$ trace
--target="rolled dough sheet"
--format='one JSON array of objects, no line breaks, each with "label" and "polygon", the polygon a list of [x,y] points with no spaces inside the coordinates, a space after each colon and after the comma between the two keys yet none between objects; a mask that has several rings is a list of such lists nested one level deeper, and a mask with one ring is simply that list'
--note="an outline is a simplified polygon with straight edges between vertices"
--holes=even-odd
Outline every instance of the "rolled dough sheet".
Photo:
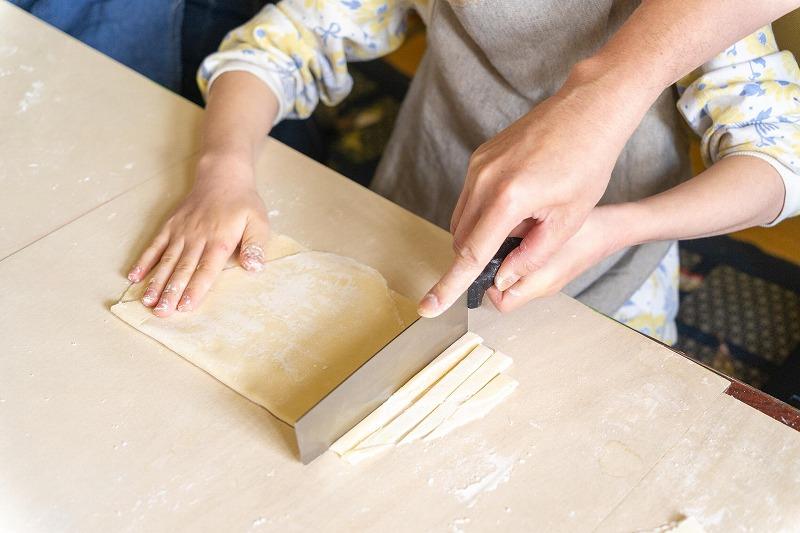
[{"label": "rolled dough sheet", "polygon": [[648,531],[642,531],[639,533],[705,533],[705,531],[701,524],[693,517],[686,517],[679,521],[664,525]]},{"label": "rolled dough sheet", "polygon": [[500,352],[495,352],[480,368],[471,375],[451,394],[405,436],[401,439],[400,444],[408,443],[425,437],[456,412],[459,407],[482,389],[496,376],[512,365],[512,358]]},{"label": "rolled dough sheet", "polygon": [[[450,371],[443,376],[420,398],[387,425],[366,438],[355,449],[361,449],[373,446],[382,446],[388,444],[395,444],[418,424],[440,404],[493,354],[493,350],[483,345],[479,345],[475,348],[460,362]],[[420,372],[426,373],[430,371],[427,367]]]},{"label": "rolled dough sheet", "polygon": [[404,411],[437,381],[483,341],[481,337],[472,332],[467,332],[400,388],[385,402],[352,429],[334,443],[330,448],[340,455],[354,448],[366,438],[393,420]]},{"label": "rolled dough sheet", "polygon": [[113,313],[137,329],[158,341],[244,396],[267,409],[280,419],[291,424],[364,362],[417,318],[414,303],[390,290],[383,276],[375,270],[352,259],[325,252],[307,251],[287,237],[277,237],[268,245],[264,255],[273,259],[261,273],[251,273],[237,267],[223,270],[199,310],[189,313],[176,313],[165,319],[156,317],[139,300],[144,284],[131,287],[111,309]]},{"label": "rolled dough sheet", "polygon": [[[513,391],[517,384],[515,380],[500,374],[512,364],[511,358],[482,345],[474,345],[481,339],[473,334],[467,334],[421,371],[373,413],[334,444],[331,448],[348,462],[355,464],[380,453],[393,446],[432,436],[438,436],[484,415]],[[441,364],[445,357],[449,358],[447,364]]]},{"label": "rolled dough sheet", "polygon": [[451,416],[444,421],[425,437],[426,442],[443,436],[455,429],[483,417],[513,392],[518,385],[517,381],[504,374],[499,374],[467,401],[460,405]]}]

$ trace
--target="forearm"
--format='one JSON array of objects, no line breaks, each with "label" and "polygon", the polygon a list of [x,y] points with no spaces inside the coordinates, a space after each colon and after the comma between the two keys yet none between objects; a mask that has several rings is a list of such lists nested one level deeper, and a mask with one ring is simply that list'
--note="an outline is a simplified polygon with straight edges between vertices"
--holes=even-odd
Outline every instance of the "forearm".
[{"label": "forearm", "polygon": [[722,160],[694,178],[660,194],[635,202],[605,207],[614,211],[615,225],[623,230],[619,248],[652,241],[697,238],[727,233],[753,226],[767,224],[776,218],[782,209],[784,198],[784,185],[777,171],[767,161],[747,156],[732,156]]},{"label": "forearm", "polygon": [[577,93],[583,93],[579,98],[589,102],[601,99],[609,103],[613,111],[593,105],[600,120],[607,121],[609,133],[626,141],[660,93],[680,78],[693,70],[738,40],[800,5],[800,0],[775,0],[767,3],[744,0],[646,0],[641,4],[608,42],[594,55],[574,66],[570,76],[560,93],[568,96]]},{"label": "forearm", "polygon": [[[274,94],[261,80],[246,72],[226,72],[214,81],[209,93],[203,122],[200,167],[219,164],[236,165],[254,165],[258,150],[269,131],[278,111],[278,103]],[[198,172],[198,179],[202,179],[204,172]]]},{"label": "forearm", "polygon": [[634,12],[611,39],[591,59],[614,77],[629,79],[645,91],[661,91],[735,42],[799,6],[799,0],[771,0],[767,2],[754,2],[750,0],[645,0]]},{"label": "forearm", "polygon": [[[198,72],[198,84],[205,95],[209,82],[221,73],[236,71],[250,72],[273,90],[279,101],[277,118],[308,118],[320,101],[328,105],[337,105],[350,91],[353,81],[348,69],[348,61],[373,59],[395,50],[403,41],[405,34],[405,18],[414,1],[410,0],[388,0],[380,2],[354,2],[290,0],[269,3],[247,23],[230,31],[222,42],[219,50],[205,58]],[[429,10],[423,6],[416,11],[424,14]]]}]

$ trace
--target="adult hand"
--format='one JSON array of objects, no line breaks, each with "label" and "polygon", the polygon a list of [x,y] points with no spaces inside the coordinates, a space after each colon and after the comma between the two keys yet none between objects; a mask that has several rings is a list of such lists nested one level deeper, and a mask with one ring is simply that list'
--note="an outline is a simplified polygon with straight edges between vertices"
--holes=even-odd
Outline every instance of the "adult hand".
[{"label": "adult hand", "polygon": [[264,204],[254,186],[252,165],[229,161],[205,162],[201,160],[195,186],[134,265],[128,276],[131,281],[138,282],[150,275],[142,301],[145,306],[152,307],[156,316],[165,317],[176,311],[190,311],[198,306],[236,248],[240,245],[239,262],[247,270],[260,271],[265,264],[264,248],[269,236],[268,218]]},{"label": "adult hand", "polygon": [[596,207],[590,211],[582,226],[540,269],[524,277],[508,290],[501,292],[495,286],[488,289],[487,295],[498,309],[505,312],[515,309],[534,298],[554,294],[586,270],[619,250],[642,243],[704,237],[728,233],[756,225],[766,224],[774,221],[784,207],[786,190],[782,177],[770,163],[752,156],[735,156],[722,159],[695,177],[661,193],[636,201]]},{"label": "adult hand", "polygon": [[510,235],[523,236],[522,244],[503,262],[496,278],[496,288],[501,291],[508,289],[522,278],[541,269],[548,261],[580,228],[605,191],[616,160],[626,141],[648,104],[619,101],[624,97],[605,87],[603,79],[586,76],[580,71],[571,77],[560,91],[540,104],[476,150],[470,160],[465,184],[452,217],[451,227],[456,258],[450,269],[422,300],[419,311],[422,316],[437,316],[453,303],[469,286],[491,259],[505,238]]},{"label": "adult hand", "polygon": [[523,277],[512,287],[502,292],[495,287],[490,287],[487,291],[487,295],[498,310],[505,312],[511,311],[523,305],[532,299],[552,295],[558,292],[579,275],[615,252],[631,244],[626,226],[631,217],[629,212],[631,204],[620,204],[596,207],[592,209],[578,231],[555,252],[542,267]]}]

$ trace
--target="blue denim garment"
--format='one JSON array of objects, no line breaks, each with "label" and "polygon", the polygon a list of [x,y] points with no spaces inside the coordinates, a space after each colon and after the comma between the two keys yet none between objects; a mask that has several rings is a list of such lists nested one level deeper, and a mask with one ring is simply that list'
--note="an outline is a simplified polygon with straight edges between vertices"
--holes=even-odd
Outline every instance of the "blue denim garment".
[{"label": "blue denim garment", "polygon": [[269,2],[265,0],[185,0],[183,23],[183,74],[182,95],[198,103],[203,103],[196,81],[196,72],[204,58],[217,50],[225,35],[233,29],[243,24],[252,17]]},{"label": "blue denim garment", "polygon": [[[195,79],[195,72],[204,57],[216,50],[225,34],[245,22],[272,0],[9,0],[14,4],[153,80],[201,105],[203,104]],[[326,159],[325,143],[312,120],[301,121],[285,121],[272,129],[272,136],[318,161]]]},{"label": "blue denim garment", "polygon": [[11,0],[12,3],[30,12],[34,15],[170,89],[181,90],[181,37],[184,9],[184,0]]},{"label": "blue denim garment", "polygon": [[[185,7],[183,25],[183,80],[181,94],[202,106],[202,99],[195,80],[196,71],[204,58],[215,51],[227,32],[246,22],[268,3],[275,3],[275,0],[185,0]],[[289,120],[281,122],[272,129],[271,136],[318,161],[323,162],[327,159],[326,142],[313,119],[303,121]]]}]

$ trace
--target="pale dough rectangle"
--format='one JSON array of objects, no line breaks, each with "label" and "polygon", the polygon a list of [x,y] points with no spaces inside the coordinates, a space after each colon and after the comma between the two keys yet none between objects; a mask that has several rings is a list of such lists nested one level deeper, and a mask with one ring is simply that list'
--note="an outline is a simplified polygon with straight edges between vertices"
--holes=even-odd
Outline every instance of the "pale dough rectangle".
[{"label": "pale dough rectangle", "polygon": [[281,236],[271,239],[264,254],[271,259],[262,272],[252,273],[236,267],[223,270],[200,308],[190,313],[176,313],[167,318],[158,318],[139,301],[144,283],[132,286],[111,310],[120,318],[174,351],[252,401],[264,407],[280,419],[291,424],[417,318],[414,303],[390,290],[382,275],[375,270],[352,259],[331,253],[308,251],[291,239]]},{"label": "pale dough rectangle", "polygon": [[341,455],[357,446],[362,441],[393,420],[404,411],[438,380],[449,371],[482,342],[482,338],[473,332],[467,332],[422,370],[413,377],[397,391],[385,402],[331,446],[332,450]]},{"label": "pale dough rectangle", "polygon": [[331,448],[348,462],[356,464],[397,444],[405,444],[423,438],[433,438],[443,435],[458,426],[483,416],[516,389],[517,381],[500,374],[512,364],[511,358],[481,344],[481,338],[470,331],[452,345],[402,387],[388,400],[334,444]]}]

